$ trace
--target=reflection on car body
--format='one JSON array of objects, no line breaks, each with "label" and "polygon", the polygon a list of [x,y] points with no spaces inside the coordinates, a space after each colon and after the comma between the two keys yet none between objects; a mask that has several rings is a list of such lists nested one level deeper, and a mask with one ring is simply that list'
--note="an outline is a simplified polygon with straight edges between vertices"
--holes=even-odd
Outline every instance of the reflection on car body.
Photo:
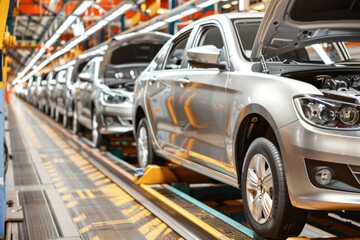
[{"label": "reflection on car body", "polygon": [[[291,1],[272,0],[261,24],[262,14],[245,13],[217,15],[200,20],[183,29],[162,48],[149,66],[136,80],[133,118],[134,130],[137,140],[139,165],[143,167],[157,162],[159,157],[178,163],[223,182],[242,189],[244,208],[249,224],[255,232],[265,238],[279,239],[299,235],[304,225],[308,210],[360,209],[358,198],[360,187],[359,141],[360,117],[359,79],[360,73],[359,63],[353,63],[343,41],[360,41],[360,8],[352,8],[347,1],[333,1],[331,6],[322,1],[317,4],[307,1]],[[344,14],[343,9],[348,9],[348,14]],[[341,60],[341,64],[333,64]]]}]

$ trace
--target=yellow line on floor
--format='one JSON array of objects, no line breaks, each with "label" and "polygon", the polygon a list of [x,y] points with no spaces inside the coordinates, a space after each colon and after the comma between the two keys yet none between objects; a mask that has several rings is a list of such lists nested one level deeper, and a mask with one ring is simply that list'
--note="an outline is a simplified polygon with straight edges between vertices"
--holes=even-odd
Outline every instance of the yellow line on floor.
[{"label": "yellow line on floor", "polygon": [[218,239],[230,239],[227,237],[222,233],[212,227],[189,212],[182,208],[178,205],[167,198],[166,197],[150,187],[145,185],[140,185],[142,188],[160,200],[180,214],[182,215],[195,224],[210,234]]},{"label": "yellow line on floor", "polygon": [[77,217],[74,217],[73,220],[76,224],[77,223],[86,219],[87,218],[85,214],[83,213]]},{"label": "yellow line on floor", "polygon": [[63,201],[64,200],[65,201],[73,198],[73,197],[72,193],[67,193],[69,194],[66,194],[61,197]]},{"label": "yellow line on floor", "polygon": [[87,189],[85,191],[89,198],[95,198],[95,196],[92,192],[91,190]]},{"label": "yellow line on floor", "polygon": [[68,208],[72,208],[78,205],[78,202],[77,201],[73,201],[71,202],[70,202],[65,205],[67,209]]},{"label": "yellow line on floor", "polygon": [[78,195],[81,199],[85,199],[86,197],[86,195],[80,190],[78,190],[76,191]]}]

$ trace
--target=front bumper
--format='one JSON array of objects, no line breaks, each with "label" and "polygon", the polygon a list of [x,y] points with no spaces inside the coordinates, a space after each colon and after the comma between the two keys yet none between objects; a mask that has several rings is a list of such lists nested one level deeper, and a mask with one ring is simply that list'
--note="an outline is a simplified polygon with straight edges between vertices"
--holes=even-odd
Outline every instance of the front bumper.
[{"label": "front bumper", "polygon": [[101,105],[100,114],[101,123],[100,124],[100,134],[108,134],[125,133],[133,131],[132,115],[132,111],[133,107],[131,103],[126,102],[121,104],[111,104]]},{"label": "front bumper", "polygon": [[[360,179],[356,175],[355,168],[360,168],[360,131],[354,131],[328,130],[314,127],[300,120],[298,120],[278,130],[281,140],[281,151],[284,164],[289,195],[292,203],[295,207],[307,209],[320,210],[340,210],[344,209],[353,210],[360,209]],[[347,179],[353,183],[351,192],[347,187],[340,188],[348,184],[342,185],[336,189],[315,184],[313,176],[314,163],[320,165],[317,167],[330,166],[334,166],[334,181],[342,182],[342,180]],[[313,164],[309,168],[309,162]]]}]

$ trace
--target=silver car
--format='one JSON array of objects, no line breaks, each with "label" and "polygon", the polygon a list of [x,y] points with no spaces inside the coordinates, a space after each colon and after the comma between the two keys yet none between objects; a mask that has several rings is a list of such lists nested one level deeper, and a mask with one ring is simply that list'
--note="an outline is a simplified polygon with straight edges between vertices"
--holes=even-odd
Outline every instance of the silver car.
[{"label": "silver car", "polygon": [[73,120],[73,132],[76,133],[84,127],[90,130],[93,144],[96,147],[106,143],[106,137],[110,135],[117,134],[132,133],[133,125],[132,125],[133,89],[135,78],[145,69],[162,46],[166,42],[170,39],[170,35],[161,33],[132,33],[118,36],[104,44],[105,50],[98,53],[99,47],[94,51],[93,58],[89,61],[78,75],[78,79],[74,86],[74,102],[75,108]]},{"label": "silver car", "polygon": [[351,61],[351,53],[345,48],[350,40],[359,50],[360,28],[360,9],[358,5],[352,6],[350,1],[319,1],[277,0],[272,0],[265,15],[244,13],[216,15],[197,21],[178,32],[160,51],[151,64],[136,80],[133,118],[138,150],[138,160],[141,167],[155,163],[161,158],[171,161],[233,186],[241,188],[245,213],[250,226],[256,233],[265,238],[280,239],[298,235],[303,228],[307,215],[307,210],[360,210],[360,64]]}]

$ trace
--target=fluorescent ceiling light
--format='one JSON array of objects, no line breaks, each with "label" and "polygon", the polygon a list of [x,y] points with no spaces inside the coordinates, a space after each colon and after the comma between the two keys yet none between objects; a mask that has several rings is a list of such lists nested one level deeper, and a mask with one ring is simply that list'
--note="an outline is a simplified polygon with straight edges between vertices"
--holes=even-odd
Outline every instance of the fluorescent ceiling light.
[{"label": "fluorescent ceiling light", "polygon": [[104,20],[102,20],[96,23],[96,24],[92,26],[88,29],[86,30],[85,35],[89,36],[96,32],[97,31],[102,28],[107,24],[108,24],[108,21]]},{"label": "fluorescent ceiling light", "polygon": [[130,9],[133,5],[134,4],[129,3],[127,3],[123,5],[109,15],[105,17],[106,22],[107,21],[111,21],[115,19],[117,17],[123,14]]},{"label": "fluorescent ceiling light", "polygon": [[45,48],[48,48],[56,42],[60,36],[60,34],[55,33],[45,44]]},{"label": "fluorescent ceiling light", "polygon": [[149,32],[161,27],[165,25],[167,23],[163,21],[160,21],[141,30],[139,32],[143,33],[145,32]]},{"label": "fluorescent ceiling light", "polygon": [[73,13],[75,15],[80,15],[84,13],[93,3],[93,1],[88,1],[86,0],[82,2]]},{"label": "fluorescent ceiling light", "polygon": [[170,23],[180,19],[184,17],[188,16],[196,12],[200,11],[200,9],[196,7],[194,7],[189,9],[188,9],[183,12],[180,13],[170,17],[164,20],[166,23]]}]

